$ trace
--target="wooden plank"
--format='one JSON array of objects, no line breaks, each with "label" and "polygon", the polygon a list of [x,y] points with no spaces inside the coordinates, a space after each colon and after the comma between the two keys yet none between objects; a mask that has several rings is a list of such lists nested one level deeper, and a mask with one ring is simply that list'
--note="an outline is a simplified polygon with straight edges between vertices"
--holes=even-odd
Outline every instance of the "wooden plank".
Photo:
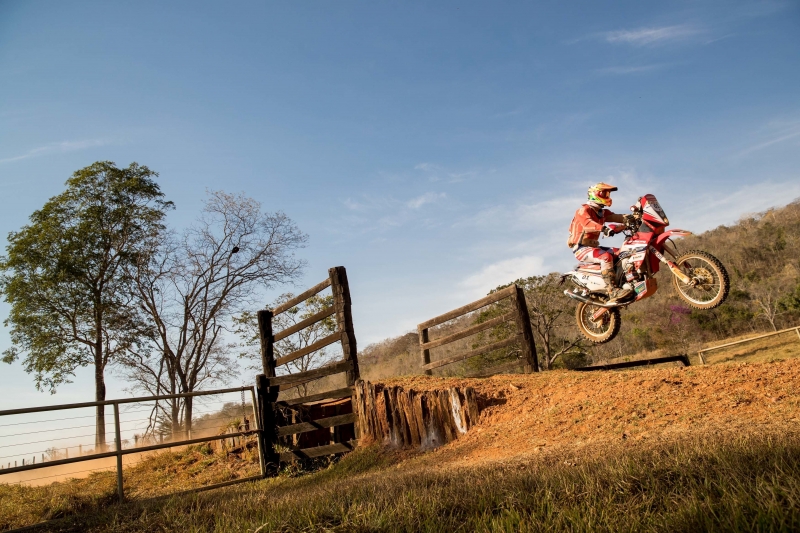
[{"label": "wooden plank", "polygon": [[501,341],[467,352],[441,360],[430,363],[422,367],[425,369],[432,369],[477,356],[512,345],[518,342],[521,336],[516,335],[508,339]]},{"label": "wooden plank", "polygon": [[354,423],[356,418],[355,414],[349,413],[350,414],[339,415],[306,422],[299,423],[277,428],[277,435],[280,436],[290,435],[313,431],[320,429],[333,427],[345,424]]},{"label": "wooden plank", "polygon": [[352,361],[343,361],[335,364],[299,373],[267,378],[270,386],[301,383],[318,379],[326,376],[348,371],[352,368]]},{"label": "wooden plank", "polygon": [[655,358],[600,365],[595,365],[584,367],[576,368],[573,370],[582,371],[607,370],[619,369],[673,362],[681,362],[685,366],[691,366],[687,355],[678,355],[676,356],[670,356]]},{"label": "wooden plank", "polygon": [[280,358],[275,361],[275,366],[280,366],[300,358],[313,352],[325,347],[338,341],[341,339],[341,333],[336,332],[314,343]]},{"label": "wooden plank", "polygon": [[516,312],[510,312],[482,323],[476,324],[456,333],[431,341],[421,345],[421,349],[425,349],[429,350],[467,337],[484,330],[489,329],[508,320],[515,318]]},{"label": "wooden plank", "polygon": [[329,307],[298,323],[286,329],[281,331],[274,335],[274,342],[277,342],[293,334],[298,332],[315,323],[334,314],[336,311],[335,307]]},{"label": "wooden plank", "polygon": [[354,440],[346,443],[338,443],[310,448],[291,450],[290,451],[281,453],[280,458],[281,462],[289,462],[295,459],[311,458],[351,451],[355,447],[356,443]]},{"label": "wooden plank", "polygon": [[485,306],[510,296],[515,293],[515,285],[513,285],[489,295],[481,299],[419,324],[419,328],[425,329],[430,328],[479,309]]},{"label": "wooden plank", "polygon": [[273,316],[276,316],[285,311],[301,303],[312,296],[313,296],[330,286],[330,280],[329,278],[325,280],[288,301],[278,306],[272,310]]},{"label": "wooden plank", "polygon": [[357,345],[352,316],[352,303],[349,288],[349,284],[345,267],[340,266],[329,269],[329,274],[336,312],[337,330],[341,332],[343,359],[352,362],[352,368],[347,373],[347,386],[353,386],[360,375],[357,354]]},{"label": "wooden plank", "polygon": [[277,404],[284,407],[288,407],[306,403],[314,402],[327,399],[339,399],[349,397],[353,394],[353,387],[347,387],[333,390],[308,396],[278,401]]}]

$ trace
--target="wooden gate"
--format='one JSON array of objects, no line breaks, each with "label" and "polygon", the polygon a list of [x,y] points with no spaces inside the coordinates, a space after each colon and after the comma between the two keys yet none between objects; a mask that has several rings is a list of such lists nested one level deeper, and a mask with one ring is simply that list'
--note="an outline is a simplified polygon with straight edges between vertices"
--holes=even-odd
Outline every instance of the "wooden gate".
[{"label": "wooden gate", "polygon": [[[521,357],[525,372],[539,371],[538,359],[527,306],[523,290],[514,283],[481,299],[419,324],[418,329],[422,363],[422,367],[427,375],[432,374],[431,370],[517,344],[521,347]],[[507,321],[515,322],[516,334],[504,340],[431,362],[431,350],[438,347],[463,339],[501,324]],[[512,308],[509,312],[487,321],[473,325],[462,330],[434,340],[429,340],[429,329],[498,302],[507,298],[511,300]],[[498,372],[506,370],[507,364],[490,369]]]},{"label": "wooden gate", "polygon": [[[356,340],[352,321],[350,292],[345,268],[341,266],[329,269],[329,278],[271,310],[258,311],[258,319],[261,343],[263,373],[257,377],[257,393],[262,421],[264,462],[273,473],[281,462],[325,456],[349,451],[354,447],[357,436],[352,404],[354,385],[359,376]],[[275,359],[274,344],[280,340],[297,333],[331,316],[335,316],[336,328],[335,332],[303,348]],[[273,319],[328,288],[332,291],[333,305],[281,331],[273,331]],[[341,343],[343,358],[339,361],[298,373],[288,373],[285,365],[337,342]],[[278,399],[281,392],[325,377],[344,373],[346,386],[300,397]],[[280,445],[288,449],[282,453],[277,449]]]}]

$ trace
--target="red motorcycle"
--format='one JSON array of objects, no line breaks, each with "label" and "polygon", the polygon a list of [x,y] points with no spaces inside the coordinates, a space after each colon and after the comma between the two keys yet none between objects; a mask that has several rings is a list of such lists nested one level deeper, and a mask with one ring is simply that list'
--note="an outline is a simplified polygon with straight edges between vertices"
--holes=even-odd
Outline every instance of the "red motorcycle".
[{"label": "red motorcycle", "polygon": [[691,307],[704,310],[716,308],[724,302],[729,292],[730,284],[726,269],[718,259],[705,251],[691,250],[679,256],[675,245],[671,238],[691,235],[691,232],[678,229],[666,230],[669,221],[654,195],[648,194],[639,199],[631,208],[633,216],[626,224],[610,224],[603,230],[606,235],[623,233],[627,236],[621,248],[611,248],[614,259],[614,273],[619,287],[630,290],[630,294],[622,300],[609,303],[608,289],[600,273],[600,264],[581,263],[572,271],[565,273],[561,281],[570,280],[575,288],[563,291],[567,296],[578,301],[576,312],[576,320],[581,333],[595,345],[611,341],[618,333],[621,323],[620,309],[653,295],[658,287],[655,277],[662,263],[673,273],[672,280],[679,296]]}]

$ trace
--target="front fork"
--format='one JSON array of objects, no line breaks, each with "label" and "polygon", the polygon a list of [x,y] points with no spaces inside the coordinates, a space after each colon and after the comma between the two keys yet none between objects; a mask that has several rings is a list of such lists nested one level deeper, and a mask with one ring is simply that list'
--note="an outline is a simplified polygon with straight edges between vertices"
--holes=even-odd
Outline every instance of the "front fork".
[{"label": "front fork", "polygon": [[689,285],[692,284],[692,279],[680,270],[680,268],[673,262],[668,260],[652,246],[650,246],[649,249],[659,260],[661,262],[667,266],[673,274],[677,277],[684,283]]}]

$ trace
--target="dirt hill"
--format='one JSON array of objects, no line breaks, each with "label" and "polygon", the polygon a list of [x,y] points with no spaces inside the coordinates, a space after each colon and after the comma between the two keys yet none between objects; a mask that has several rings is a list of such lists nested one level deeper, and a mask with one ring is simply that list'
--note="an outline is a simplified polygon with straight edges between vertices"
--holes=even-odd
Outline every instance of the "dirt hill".
[{"label": "dirt hill", "polygon": [[674,440],[693,434],[707,434],[769,432],[800,429],[800,360],[766,363],[733,363],[710,366],[651,368],[613,372],[590,372],[558,371],[527,375],[502,375],[484,379],[413,377],[389,380],[384,383],[418,391],[470,386],[475,389],[484,404],[478,425],[458,440],[433,453],[432,462],[445,460],[454,464],[470,464],[502,460],[568,448],[579,448],[598,443],[630,443],[642,441]]}]

